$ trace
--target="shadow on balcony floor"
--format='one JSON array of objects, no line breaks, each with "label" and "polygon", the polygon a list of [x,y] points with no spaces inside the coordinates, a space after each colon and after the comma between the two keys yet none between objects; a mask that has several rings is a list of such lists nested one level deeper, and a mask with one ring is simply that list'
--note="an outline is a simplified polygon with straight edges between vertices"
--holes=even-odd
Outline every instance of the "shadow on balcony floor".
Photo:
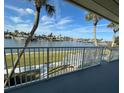
[{"label": "shadow on balcony floor", "polygon": [[84,70],[79,71],[58,77],[53,78],[46,81],[41,81],[32,85],[27,85],[29,86],[22,87],[5,92],[6,93],[119,93],[119,70],[118,66],[119,62],[117,61],[109,63],[107,63],[103,64],[99,66],[92,67]]}]

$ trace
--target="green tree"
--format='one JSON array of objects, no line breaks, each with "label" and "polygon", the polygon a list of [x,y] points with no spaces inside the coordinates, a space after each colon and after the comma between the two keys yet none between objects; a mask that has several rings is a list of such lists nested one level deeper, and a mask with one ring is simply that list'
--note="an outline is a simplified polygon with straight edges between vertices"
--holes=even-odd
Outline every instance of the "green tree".
[{"label": "green tree", "polygon": [[34,3],[36,11],[35,10],[35,15],[34,24],[32,29],[30,33],[29,34],[28,38],[26,40],[23,50],[19,53],[19,57],[15,60],[13,69],[10,71],[9,75],[7,80],[5,81],[4,85],[5,87],[8,81],[8,79],[10,79],[13,73],[19,62],[19,61],[25,50],[25,49],[31,40],[33,35],[34,35],[35,32],[38,26],[40,17],[41,8],[44,7],[45,7],[46,11],[49,16],[52,16],[53,15],[55,11],[54,6],[50,5],[51,4],[47,1],[49,0],[27,0]]},{"label": "green tree", "polygon": [[116,34],[119,30],[119,25],[115,23],[112,22],[106,26],[109,28],[112,28],[114,33],[113,36],[112,40],[111,47],[114,47],[115,44]]},{"label": "green tree", "polygon": [[98,45],[96,37],[96,28],[98,23],[102,18],[102,17],[92,12],[88,12],[85,17],[86,20],[89,21],[93,21],[94,31],[93,29],[94,37],[94,42],[97,47]]}]

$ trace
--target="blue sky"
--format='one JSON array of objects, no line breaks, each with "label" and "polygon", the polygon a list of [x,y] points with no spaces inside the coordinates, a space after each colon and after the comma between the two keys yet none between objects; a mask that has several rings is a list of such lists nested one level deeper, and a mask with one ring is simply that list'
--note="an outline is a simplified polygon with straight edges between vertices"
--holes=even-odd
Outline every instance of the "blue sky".
[{"label": "blue sky", "polygon": [[[87,12],[87,11],[83,9],[66,2],[65,2],[62,0],[52,0],[54,1],[53,3],[55,6],[56,12],[53,17],[48,17],[43,6],[40,17],[40,21],[39,26],[35,34],[41,34],[39,35],[45,34],[47,35],[51,33],[51,32],[55,35],[59,35],[72,37],[77,38],[93,38],[93,23],[92,21],[88,22],[85,20],[85,16]],[[5,28],[5,32],[8,28],[11,31],[17,30],[21,31],[30,32],[32,25],[33,25],[35,8],[33,3],[25,0],[4,0],[5,3],[4,8],[4,14]],[[112,38],[113,33],[112,29],[106,27],[106,25],[110,23],[111,22],[104,19],[98,23],[97,30],[97,38],[101,39],[102,38],[105,40],[111,40]]]}]

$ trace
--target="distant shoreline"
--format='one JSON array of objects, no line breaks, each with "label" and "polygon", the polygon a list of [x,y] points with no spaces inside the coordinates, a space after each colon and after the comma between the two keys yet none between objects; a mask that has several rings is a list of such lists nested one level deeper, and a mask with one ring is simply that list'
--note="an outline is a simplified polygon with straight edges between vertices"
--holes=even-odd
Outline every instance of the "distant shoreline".
[{"label": "distant shoreline", "polygon": [[[28,46],[35,47],[60,47],[58,46],[64,47],[66,47],[73,46],[71,47],[76,46],[78,47],[83,46],[94,46],[94,44],[92,43],[86,43],[74,41],[34,41],[30,42]],[[23,47],[25,42],[22,40],[18,40],[8,39],[4,39],[4,47]]]}]

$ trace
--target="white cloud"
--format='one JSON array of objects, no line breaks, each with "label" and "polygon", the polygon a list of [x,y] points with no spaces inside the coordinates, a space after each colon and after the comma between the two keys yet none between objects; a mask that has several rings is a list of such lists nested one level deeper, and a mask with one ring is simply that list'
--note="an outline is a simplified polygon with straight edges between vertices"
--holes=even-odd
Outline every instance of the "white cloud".
[{"label": "white cloud", "polygon": [[55,23],[55,19],[53,17],[43,16],[42,15],[41,22],[43,25],[47,25],[54,24]]},{"label": "white cloud", "polygon": [[51,25],[51,24],[56,26],[56,27],[60,26],[58,27],[63,26],[72,22],[73,21],[70,17],[66,17],[62,18],[56,22],[56,19],[52,17],[52,18],[47,16],[43,16],[41,19],[42,24],[47,25],[45,26],[50,25]]},{"label": "white cloud", "polygon": [[33,24],[29,24],[25,23],[27,24],[21,23],[17,23],[19,24],[11,25],[12,24],[5,25],[5,29],[10,29],[8,30],[13,31],[17,29],[17,30],[21,31],[30,32],[32,28],[31,29],[32,25]]},{"label": "white cloud", "polygon": [[29,8],[24,8],[26,9],[22,8],[19,8],[14,6],[6,5],[5,4],[5,8],[7,8],[11,10],[15,11],[21,14],[21,15],[34,14],[34,11],[33,10]]},{"label": "white cloud", "polygon": [[15,23],[20,23],[25,22],[19,17],[13,16],[15,17],[10,17],[11,20]]},{"label": "white cloud", "polygon": [[64,17],[66,18],[62,18],[58,23],[58,25],[63,25],[73,22],[71,21],[73,20],[68,17]]},{"label": "white cloud", "polygon": [[57,20],[53,17],[43,16],[41,18],[41,22],[40,22],[42,27],[52,30],[52,29],[57,30],[62,30],[67,28],[65,27],[72,25],[70,23],[74,22],[73,21],[70,17],[66,17],[59,19],[61,20]]},{"label": "white cloud", "polygon": [[[93,27],[95,26],[90,25],[92,26],[86,26],[84,27],[81,25],[74,24],[72,19],[70,18],[72,17],[66,17],[62,18],[56,22],[56,19],[52,18],[54,17],[51,18],[47,16],[43,16],[41,19],[41,24],[38,24],[42,27],[40,28],[45,30],[43,31],[48,31],[48,32],[52,31],[50,32],[60,33],[64,32],[65,34],[65,32],[70,33],[74,32],[82,34],[88,34],[86,33],[92,34],[93,32]],[[107,32],[108,33],[112,31],[110,30],[109,32],[108,29],[103,29],[105,28],[107,24],[100,24],[98,25],[97,26],[97,33],[106,33]]]},{"label": "white cloud", "polygon": [[49,20],[49,17],[45,16],[42,16],[41,20],[44,22],[45,21]]},{"label": "white cloud", "polygon": [[25,11],[30,14],[34,14],[34,11],[32,9],[28,8],[26,8]]},{"label": "white cloud", "polygon": [[26,27],[30,27],[30,24],[17,24],[16,27],[22,27],[22,28]]},{"label": "white cloud", "polygon": [[17,24],[18,23],[30,23],[30,20],[26,19],[27,20],[24,20],[20,17],[16,16],[13,16],[9,17],[10,19],[11,20],[15,23]]}]

